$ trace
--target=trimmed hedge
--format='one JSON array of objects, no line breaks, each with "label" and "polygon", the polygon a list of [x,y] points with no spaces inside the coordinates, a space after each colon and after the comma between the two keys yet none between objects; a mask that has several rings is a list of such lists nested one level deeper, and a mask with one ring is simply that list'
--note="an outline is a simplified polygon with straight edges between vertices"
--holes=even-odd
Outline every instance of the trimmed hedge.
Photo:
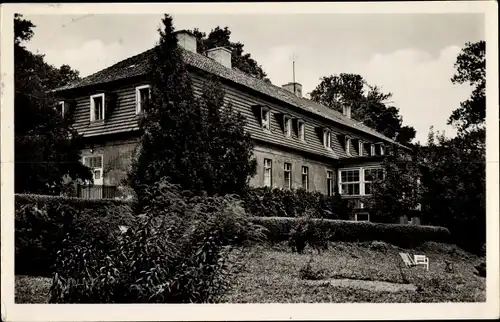
[{"label": "trimmed hedge", "polygon": [[[312,219],[312,223],[322,232],[331,232],[330,241],[343,241],[348,242],[361,241],[382,241],[403,247],[413,247],[428,241],[443,242],[447,243],[451,242],[449,230],[442,227],[409,225],[389,224],[323,219]],[[252,217],[253,222],[267,228],[267,239],[271,242],[279,242],[288,240],[290,233],[297,223],[299,218],[275,217]]]},{"label": "trimmed hedge", "polygon": [[70,233],[91,236],[96,239],[105,234],[111,229],[116,229],[119,225],[128,223],[131,218],[133,203],[128,201],[119,200],[95,199],[84,199],[67,197],[23,194],[15,194],[15,274],[21,274],[39,276],[50,276],[56,253],[65,237]]},{"label": "trimmed hedge", "polygon": [[328,196],[316,191],[314,192],[309,192],[302,189],[284,189],[264,187],[260,188],[249,188],[242,198],[246,212],[252,216],[263,217],[297,217],[302,216],[308,211],[313,217],[333,219],[341,219],[348,220],[351,213],[351,209],[347,200],[343,200],[337,192],[334,196]]}]

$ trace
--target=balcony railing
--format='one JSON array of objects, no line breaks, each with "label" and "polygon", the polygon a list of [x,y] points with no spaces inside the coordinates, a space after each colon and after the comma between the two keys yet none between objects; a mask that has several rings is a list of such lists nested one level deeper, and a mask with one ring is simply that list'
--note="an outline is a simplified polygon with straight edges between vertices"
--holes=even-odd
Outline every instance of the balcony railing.
[{"label": "balcony railing", "polygon": [[120,197],[120,193],[117,186],[99,185],[78,185],[76,191],[78,198],[91,199],[114,199]]}]

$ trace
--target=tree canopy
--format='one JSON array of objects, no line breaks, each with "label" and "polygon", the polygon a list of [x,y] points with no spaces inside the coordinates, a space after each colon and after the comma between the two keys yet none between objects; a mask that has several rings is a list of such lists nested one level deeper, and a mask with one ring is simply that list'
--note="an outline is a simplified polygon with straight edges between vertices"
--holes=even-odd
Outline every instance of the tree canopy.
[{"label": "tree canopy", "polygon": [[411,142],[415,136],[416,132],[414,128],[409,126],[403,126],[403,121],[398,108],[391,105],[389,101],[393,93],[382,93],[380,87],[368,84],[362,76],[357,74],[341,73],[337,75],[332,75],[321,78],[321,82],[311,93],[311,99],[335,110],[342,112],[343,106],[347,105],[351,106],[351,110],[352,118],[362,122],[366,125],[391,138],[395,138],[399,142],[403,144],[407,144]]},{"label": "tree canopy", "polygon": [[197,37],[197,49],[198,53],[202,53],[210,49],[218,47],[224,47],[232,50],[232,66],[252,76],[263,80],[269,83],[271,83],[261,65],[259,65],[257,61],[252,58],[250,53],[244,53],[244,44],[240,42],[234,42],[230,40],[231,32],[228,27],[220,28],[218,25],[214,30],[213,28],[208,35],[196,28],[190,31]]},{"label": "tree canopy", "polygon": [[15,143],[15,191],[46,194],[57,194],[61,192],[66,178],[77,179],[90,179],[90,172],[80,161],[81,139],[71,127],[72,121],[57,112],[55,99],[46,93],[56,87],[61,86],[79,77],[79,73],[66,65],[57,68],[45,62],[43,55],[33,54],[22,45],[33,37],[35,25],[31,21],[24,19],[22,15],[16,14],[14,18],[14,33],[15,97],[14,101],[15,109],[14,113]]}]

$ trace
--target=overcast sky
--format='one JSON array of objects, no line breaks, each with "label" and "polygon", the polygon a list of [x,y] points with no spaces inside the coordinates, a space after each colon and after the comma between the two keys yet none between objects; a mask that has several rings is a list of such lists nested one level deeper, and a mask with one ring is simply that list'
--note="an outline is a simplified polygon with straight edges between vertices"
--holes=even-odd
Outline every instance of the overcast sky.
[{"label": "overcast sky", "polygon": [[[252,15],[173,15],[176,29],[190,29],[197,28],[207,33],[217,26],[228,26],[232,33],[232,40],[244,43],[244,48],[263,68],[273,83],[279,86],[292,80],[292,52],[296,58],[296,80],[302,84],[304,93],[309,93],[320,83],[320,77],[343,72],[360,74],[371,84],[380,86],[384,92],[393,92],[392,102],[399,108],[405,124],[413,126],[417,131],[417,140],[425,143],[429,128],[432,124],[438,130],[445,130],[447,135],[454,135],[454,130],[445,123],[452,111],[471,94],[469,86],[453,85],[450,80],[455,71],[453,65],[459,52],[466,42],[473,42],[486,39],[483,14],[460,14],[362,14]],[[151,48],[158,39],[157,31],[162,15],[90,15],[84,16],[62,15],[36,15],[23,15],[36,25],[34,38],[27,44],[29,50],[46,54],[46,61],[57,66],[67,64],[80,71],[81,76],[87,76],[126,58]]]}]

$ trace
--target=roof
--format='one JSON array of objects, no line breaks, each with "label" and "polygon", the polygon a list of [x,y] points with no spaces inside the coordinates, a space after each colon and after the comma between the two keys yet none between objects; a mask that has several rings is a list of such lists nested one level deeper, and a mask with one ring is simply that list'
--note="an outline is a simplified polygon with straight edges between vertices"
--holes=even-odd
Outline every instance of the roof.
[{"label": "roof", "polygon": [[[249,75],[235,68],[230,69],[203,55],[179,47],[182,51],[183,56],[185,63],[206,72],[213,74],[237,84],[241,85],[263,94],[335,122],[378,138],[385,141],[397,144],[408,149],[392,139],[387,137],[373,129],[354,119],[346,117],[341,113],[311,100],[297,97],[294,93]],[[153,52],[153,48],[146,51],[126,59],[98,72],[65,86],[55,89],[54,92],[58,92],[126,79],[137,76],[146,75],[149,69],[149,59]]]}]

